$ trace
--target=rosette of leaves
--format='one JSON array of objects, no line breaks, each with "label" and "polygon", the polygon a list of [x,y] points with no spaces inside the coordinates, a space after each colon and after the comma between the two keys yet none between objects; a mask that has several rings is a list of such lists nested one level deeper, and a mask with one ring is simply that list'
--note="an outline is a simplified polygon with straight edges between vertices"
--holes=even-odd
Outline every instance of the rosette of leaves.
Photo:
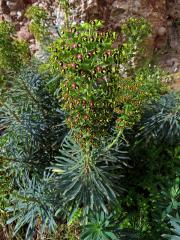
[{"label": "rosette of leaves", "polygon": [[179,93],[172,92],[162,96],[159,100],[159,101],[152,102],[151,104],[146,107],[143,120],[142,121],[142,126],[141,133],[140,135],[145,137],[148,142],[152,139],[159,142],[163,142],[170,145],[175,145],[179,143],[180,135],[180,97]]},{"label": "rosette of leaves", "polygon": [[[120,239],[125,240],[141,239],[140,233],[132,228],[121,228],[120,225],[123,219],[121,215],[121,217],[116,214],[118,213],[114,212],[113,213],[113,214],[108,215],[103,212],[99,212],[99,213],[90,214],[88,220],[88,221],[84,226],[82,231],[81,238],[83,240],[97,240],[95,239],[102,240],[116,240]],[[114,217],[118,216],[118,218]]]},{"label": "rosette of leaves", "polygon": [[128,159],[127,153],[119,148],[113,149],[113,151],[108,151],[104,152],[104,147],[98,149],[91,149],[87,147],[86,152],[72,139],[72,136],[67,136],[64,141],[62,148],[60,151],[60,156],[57,156],[57,163],[53,167],[53,172],[57,173],[55,180],[56,189],[59,189],[62,195],[64,206],[72,209],[72,212],[81,207],[83,210],[84,217],[91,210],[96,211],[101,210],[107,213],[110,206],[117,201],[117,196],[124,190],[120,183],[120,179],[124,176],[121,173],[121,169],[126,163]]},{"label": "rosette of leaves", "polygon": [[101,213],[91,214],[91,215],[88,222],[84,227],[83,231],[81,235],[81,239],[84,240],[117,240],[119,239],[115,233],[118,229],[119,228],[117,223],[115,224],[114,220],[112,215],[107,215],[103,212],[99,212]]},{"label": "rosette of leaves", "polygon": [[14,192],[11,196],[10,199],[12,206],[7,208],[7,212],[13,214],[13,215],[7,222],[8,225],[15,221],[14,236],[23,226],[27,226],[26,231],[25,239],[29,240],[33,239],[33,236],[39,232],[42,234],[46,232],[54,232],[56,228],[55,215],[57,204],[59,201],[59,197],[55,195],[54,191],[49,186],[50,176],[45,174],[41,180],[34,177],[31,178],[27,172],[24,173],[24,177],[21,182],[16,182],[19,190]]},{"label": "rosette of leaves", "polygon": [[[59,97],[62,108],[69,116],[66,120],[67,126],[72,129],[79,129],[75,135],[76,140],[84,144],[85,141],[90,141],[92,145],[98,143],[101,137],[108,135],[108,130],[114,123],[119,131],[123,131],[125,128],[130,127],[140,118],[140,113],[141,105],[152,97],[152,89],[154,85],[153,80],[150,91],[146,86],[147,82],[149,83],[149,78],[153,78],[154,69],[150,72],[148,78],[143,79],[142,75],[137,74],[131,61],[134,56],[139,55],[136,62],[137,68],[140,68],[139,63],[142,56],[137,49],[142,44],[144,39],[149,33],[149,26],[145,20],[130,19],[127,24],[123,29],[124,34],[127,30],[127,42],[116,48],[113,45],[117,38],[117,34],[111,31],[105,32],[101,32],[102,22],[98,20],[92,22],[73,26],[68,29],[64,28],[59,38],[51,45],[50,49],[51,55],[49,61],[46,66],[50,70],[52,74],[64,74],[64,79],[60,84],[60,92]],[[136,30],[140,25],[142,31]],[[151,68],[148,64],[145,68]]]}]

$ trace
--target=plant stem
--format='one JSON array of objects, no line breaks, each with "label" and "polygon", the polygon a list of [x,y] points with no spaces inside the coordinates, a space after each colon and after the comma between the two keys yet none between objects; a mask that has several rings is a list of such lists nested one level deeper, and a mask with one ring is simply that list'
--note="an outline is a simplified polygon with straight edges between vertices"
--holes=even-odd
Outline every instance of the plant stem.
[{"label": "plant stem", "polygon": [[91,155],[89,142],[86,142],[85,155],[85,171],[86,175],[89,174],[89,173],[91,169],[90,164],[91,166]]},{"label": "plant stem", "polygon": [[121,129],[118,133],[116,137],[112,142],[113,143],[111,143],[106,147],[105,151],[106,151],[110,150],[113,146],[119,139],[120,137],[123,133],[123,129]]}]

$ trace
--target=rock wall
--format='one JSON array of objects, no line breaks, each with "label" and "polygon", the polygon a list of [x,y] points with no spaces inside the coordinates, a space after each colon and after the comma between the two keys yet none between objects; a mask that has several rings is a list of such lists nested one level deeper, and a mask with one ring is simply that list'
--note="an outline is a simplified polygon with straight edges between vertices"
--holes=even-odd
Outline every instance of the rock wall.
[{"label": "rock wall", "polygon": [[160,64],[162,64],[168,71],[173,72],[180,71],[180,4],[180,0],[69,0],[72,13],[71,20],[76,22],[80,20],[89,20],[97,18],[104,20],[106,27],[110,29],[119,30],[121,25],[127,18],[131,16],[140,17],[142,16],[149,20],[152,26],[152,35],[149,41],[149,45],[152,53],[162,50],[162,55],[160,59]]},{"label": "rock wall", "polygon": [[[140,17],[142,16],[148,19],[152,26],[152,35],[149,41],[149,47],[152,54],[157,52],[160,56],[159,62],[164,68],[170,72],[176,72],[180,71],[180,0],[69,0],[69,5],[71,12],[70,20],[76,22],[83,20],[90,20],[98,18],[104,20],[106,28],[114,30],[118,32],[122,24],[130,16]],[[24,15],[25,10],[29,4],[33,4],[41,6],[47,9],[54,25],[63,25],[64,15],[63,9],[60,9],[57,0],[0,0],[0,20],[4,20],[15,22],[18,37],[28,40],[32,46],[32,50],[36,52],[36,44],[31,34],[28,29],[28,22]]]},{"label": "rock wall", "polygon": [[57,2],[53,0],[6,0],[0,0],[0,21],[5,20],[14,24],[17,32],[17,35],[19,39],[23,39],[29,42],[31,52],[34,53],[39,50],[39,43],[35,41],[35,40],[32,34],[30,33],[28,25],[29,25],[28,19],[25,17],[25,13],[28,6],[35,5],[41,6],[47,10],[49,14],[49,17],[54,25],[57,17],[56,10],[58,6]]}]

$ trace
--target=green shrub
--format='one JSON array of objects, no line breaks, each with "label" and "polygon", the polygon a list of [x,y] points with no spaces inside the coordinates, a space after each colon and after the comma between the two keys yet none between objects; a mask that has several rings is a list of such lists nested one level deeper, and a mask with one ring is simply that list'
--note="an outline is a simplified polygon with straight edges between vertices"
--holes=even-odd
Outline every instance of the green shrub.
[{"label": "green shrub", "polygon": [[114,232],[115,230],[115,224],[113,220],[112,219],[112,214],[111,216],[107,216],[102,212],[99,214],[94,214],[94,218],[93,215],[90,220],[84,227],[81,237],[82,240],[118,240],[118,239]]},{"label": "green shrub", "polygon": [[[128,163],[132,168],[125,168],[123,172],[124,174],[124,178],[122,178],[122,186],[126,186],[128,193],[124,192],[124,196],[119,199],[121,212],[127,212],[128,213],[122,226],[132,228],[141,233],[140,239],[160,239],[162,233],[168,231],[166,220],[167,213],[174,217],[179,210],[179,184],[178,180],[179,172],[179,142],[177,137],[179,129],[179,124],[173,124],[173,122],[178,121],[179,112],[178,107],[178,94],[170,93],[163,96],[157,101],[153,102],[145,107],[144,113],[141,122],[135,126],[133,130],[129,130],[125,132],[126,139],[129,143],[129,153],[130,159]],[[169,121],[170,118],[174,120]],[[165,121],[167,125],[163,124]]]},{"label": "green shrub", "polygon": [[[50,47],[51,56],[46,66],[53,75],[64,75],[57,90],[59,100],[61,107],[67,115],[66,122],[67,126],[71,129],[71,133],[64,143],[60,152],[61,156],[57,158],[57,164],[55,164],[54,169],[57,173],[57,188],[61,189],[66,205],[71,204],[72,209],[77,207],[84,206],[84,213],[87,214],[90,209],[108,211],[106,206],[108,202],[108,207],[117,201],[117,196],[121,193],[123,188],[120,179],[122,172],[118,171],[127,160],[127,156],[121,153],[122,149],[118,144],[118,139],[123,136],[124,129],[131,128],[140,119],[142,106],[146,102],[158,97],[161,90],[161,84],[160,80],[161,72],[157,68],[146,65],[139,64],[143,58],[142,53],[140,57],[137,47],[143,44],[144,38],[150,33],[149,26],[144,19],[140,20],[130,19],[127,24],[123,26],[123,34],[129,27],[132,32],[133,38],[128,37],[130,33],[127,30],[127,40],[121,47],[113,48],[112,45],[116,39],[116,32],[99,32],[103,22],[96,20],[91,23],[85,23],[73,26],[71,29],[64,29],[60,36]],[[143,26],[140,34],[134,25]]]},{"label": "green shrub", "polygon": [[42,42],[46,42],[49,38],[49,33],[50,35],[47,25],[48,15],[46,11],[42,8],[38,6],[31,6],[27,9],[26,13],[26,17],[30,20],[31,20],[29,27],[30,31],[34,34],[34,36],[38,41]]},{"label": "green shrub", "polygon": [[[3,183],[3,192],[0,191],[0,207],[4,204],[6,194],[7,199],[7,203],[2,209],[9,217],[13,214],[12,218],[7,222],[10,223],[16,221],[15,233],[21,228],[27,224],[29,226],[26,230],[27,237],[35,232],[36,227],[38,222],[43,232],[49,224],[49,229],[54,230],[55,224],[54,220],[55,204],[56,202],[60,208],[59,199],[56,198],[57,195],[51,188],[47,177],[43,177],[46,167],[49,167],[51,162],[55,161],[55,157],[58,153],[62,141],[66,133],[66,129],[63,123],[64,116],[58,106],[58,102],[52,95],[48,93],[44,84],[43,77],[36,72],[36,65],[33,70],[30,68],[23,69],[21,73],[16,80],[11,89],[1,96],[1,100],[2,104],[0,108],[0,125],[5,130],[3,135],[0,139],[0,145],[2,141],[0,157],[2,159],[0,167],[0,172],[4,174],[0,178],[0,183]],[[11,205],[7,212],[4,208]],[[14,190],[9,200],[10,191]],[[54,202],[51,202],[52,198]],[[30,237],[26,239],[32,239]]]},{"label": "green shrub", "polygon": [[21,67],[27,63],[28,63],[30,54],[29,55],[29,50],[28,45],[25,41],[21,41],[16,38],[15,37],[15,29],[10,23],[3,21],[1,22],[0,23],[0,85],[2,88],[2,85],[7,83],[7,81],[14,80],[15,79],[14,74],[18,73]]}]

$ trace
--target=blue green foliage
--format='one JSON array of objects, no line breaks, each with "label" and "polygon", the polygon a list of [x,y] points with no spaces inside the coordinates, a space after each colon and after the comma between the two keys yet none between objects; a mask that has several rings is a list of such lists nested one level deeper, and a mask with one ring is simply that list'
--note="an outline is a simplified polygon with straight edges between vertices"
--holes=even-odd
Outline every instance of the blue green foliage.
[{"label": "blue green foliage", "polygon": [[[87,240],[134,240],[159,240],[164,232],[169,239],[179,239],[179,165],[180,155],[179,140],[180,128],[179,93],[164,94],[166,89],[162,87],[161,80],[162,73],[159,68],[148,65],[143,54],[143,49],[138,50],[138,46],[143,46],[145,38],[149,33],[150,27],[146,20],[130,18],[121,29],[126,41],[118,48],[119,55],[115,54],[114,49],[108,50],[115,37],[116,33],[100,33],[96,30],[102,27],[101,21],[79,24],[77,28],[67,29],[51,46],[51,55],[48,63],[40,66],[47,71],[38,73],[39,66],[34,65],[24,68],[21,72],[18,67],[15,80],[12,86],[0,96],[0,175],[0,217],[10,217],[6,224],[14,226],[14,236],[20,231],[23,239],[57,239],[70,240],[78,239]],[[39,8],[29,10],[29,17],[35,19],[31,22],[39,32],[39,39],[43,39],[44,34],[43,29],[38,29],[38,24],[44,27],[47,15]],[[9,35],[12,30],[8,27],[4,31],[3,39],[10,41]],[[173,226],[174,236],[170,232],[167,220],[167,214],[171,215],[171,225]],[[96,42],[97,49],[93,49],[95,44],[89,34],[94,32],[94,28],[97,35]],[[77,30],[86,35],[78,45],[73,39],[81,39]],[[110,75],[102,81],[101,77],[107,74],[105,68],[111,65]],[[91,72],[91,66],[95,70],[91,78],[87,78],[86,74]],[[107,121],[106,134],[103,133],[104,125]],[[78,70],[78,66],[82,66],[84,72]],[[76,56],[79,51],[82,51],[80,55]],[[97,80],[95,89],[93,84]],[[109,102],[106,106],[100,105]],[[91,94],[97,92],[96,96]]]}]

